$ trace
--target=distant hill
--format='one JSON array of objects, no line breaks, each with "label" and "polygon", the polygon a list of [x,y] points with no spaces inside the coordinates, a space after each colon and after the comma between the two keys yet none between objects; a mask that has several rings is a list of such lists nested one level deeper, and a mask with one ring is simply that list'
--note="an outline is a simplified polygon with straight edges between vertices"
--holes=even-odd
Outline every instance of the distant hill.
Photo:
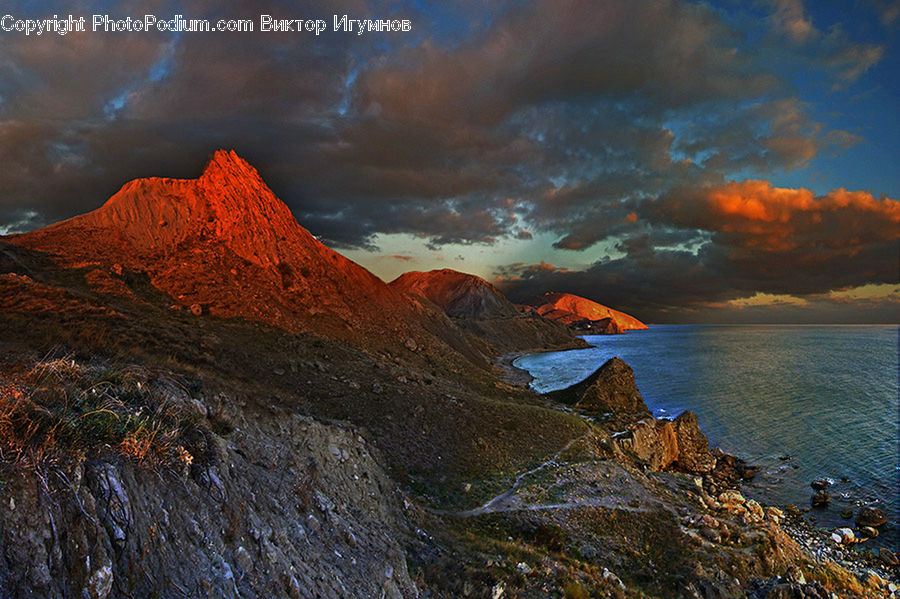
[{"label": "distant hill", "polygon": [[534,310],[546,318],[562,323],[578,330],[590,330],[610,334],[621,333],[629,330],[648,329],[647,325],[629,315],[585,298],[566,293],[547,293],[531,304]]},{"label": "distant hill", "polygon": [[394,289],[422,297],[436,305],[463,328],[488,341],[500,352],[509,352],[550,347],[577,347],[579,342],[566,327],[546,319],[537,314],[523,314],[495,287],[480,277],[448,269],[425,272],[416,271],[405,273],[389,284]]},{"label": "distant hill", "polygon": [[393,288],[424,297],[437,305],[450,317],[465,319],[504,318],[517,317],[519,313],[514,304],[507,300],[503,294],[492,285],[479,277],[449,269],[443,269],[426,272],[414,271],[405,273],[390,283]]}]

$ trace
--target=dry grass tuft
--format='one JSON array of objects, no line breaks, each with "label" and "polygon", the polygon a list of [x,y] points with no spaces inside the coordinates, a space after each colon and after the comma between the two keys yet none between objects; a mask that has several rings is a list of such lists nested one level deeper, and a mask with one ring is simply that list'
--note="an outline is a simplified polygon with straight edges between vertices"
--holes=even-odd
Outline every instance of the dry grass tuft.
[{"label": "dry grass tuft", "polygon": [[163,375],[133,366],[125,367],[101,363],[79,363],[70,356],[39,360],[31,369],[8,369],[0,375],[0,467],[39,470],[102,454],[117,453],[139,463],[158,466],[184,468],[190,465],[194,458],[185,441],[198,427],[197,420],[176,397],[161,390],[172,385],[162,386],[157,383]]}]

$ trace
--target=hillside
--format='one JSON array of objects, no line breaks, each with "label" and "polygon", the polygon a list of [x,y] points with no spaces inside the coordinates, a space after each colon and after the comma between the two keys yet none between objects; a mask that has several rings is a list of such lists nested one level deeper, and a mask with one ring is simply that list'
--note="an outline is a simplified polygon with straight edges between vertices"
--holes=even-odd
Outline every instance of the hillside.
[{"label": "hillside", "polygon": [[531,349],[582,347],[582,343],[565,327],[535,314],[523,314],[495,287],[480,277],[448,269],[425,272],[413,271],[402,275],[390,283],[390,287],[408,294],[422,297],[433,303],[464,329],[489,342],[498,353],[519,352]]},{"label": "hillside", "polygon": [[585,298],[566,293],[547,293],[531,303],[538,313],[549,319],[558,321],[570,326],[591,325],[602,332],[615,333],[649,328],[643,323],[629,315]]},{"label": "hillside", "polygon": [[450,317],[464,319],[507,318],[518,316],[518,311],[513,304],[506,299],[499,290],[480,277],[448,269],[443,269],[427,272],[413,271],[405,273],[391,282],[390,287],[424,297],[437,305]]}]

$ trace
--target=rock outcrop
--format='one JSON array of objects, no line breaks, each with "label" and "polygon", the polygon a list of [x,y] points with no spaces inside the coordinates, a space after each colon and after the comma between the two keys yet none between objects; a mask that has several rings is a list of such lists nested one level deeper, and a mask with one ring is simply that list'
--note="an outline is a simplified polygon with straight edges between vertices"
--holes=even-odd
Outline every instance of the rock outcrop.
[{"label": "rock outcrop", "polygon": [[645,463],[653,470],[673,469],[693,473],[708,473],[715,469],[717,460],[710,450],[708,440],[700,429],[697,416],[688,410],[672,420],[654,418],[645,403],[636,385],[633,369],[618,357],[614,357],[605,363],[586,379],[568,388],[547,394],[550,399],[573,405],[577,409],[594,414],[613,427],[625,429],[614,435],[613,441],[619,450]]},{"label": "rock outcrop", "polygon": [[566,293],[547,293],[531,303],[537,312],[546,318],[560,322],[580,332],[598,334],[613,334],[622,333],[629,330],[648,329],[646,325],[630,315],[610,308],[588,299]]},{"label": "rock outcrop", "polygon": [[649,415],[649,412],[636,385],[634,373],[630,366],[616,356],[605,363],[588,379],[589,383],[574,407],[589,411],[612,412],[633,415]]}]

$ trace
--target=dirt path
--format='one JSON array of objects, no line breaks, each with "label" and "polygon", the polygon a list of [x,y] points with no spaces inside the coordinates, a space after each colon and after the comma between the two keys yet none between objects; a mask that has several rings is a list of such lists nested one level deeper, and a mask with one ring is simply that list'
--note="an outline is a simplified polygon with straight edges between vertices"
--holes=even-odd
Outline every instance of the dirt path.
[{"label": "dirt path", "polygon": [[591,435],[593,431],[589,431],[581,436],[571,440],[561,449],[549,459],[537,466],[517,476],[512,486],[500,494],[494,497],[482,505],[470,510],[455,512],[449,514],[460,517],[471,517],[499,511],[509,511],[502,509],[505,501],[513,495],[519,488],[523,480],[528,476],[538,472],[550,466],[558,466],[557,458],[575,444]]}]

